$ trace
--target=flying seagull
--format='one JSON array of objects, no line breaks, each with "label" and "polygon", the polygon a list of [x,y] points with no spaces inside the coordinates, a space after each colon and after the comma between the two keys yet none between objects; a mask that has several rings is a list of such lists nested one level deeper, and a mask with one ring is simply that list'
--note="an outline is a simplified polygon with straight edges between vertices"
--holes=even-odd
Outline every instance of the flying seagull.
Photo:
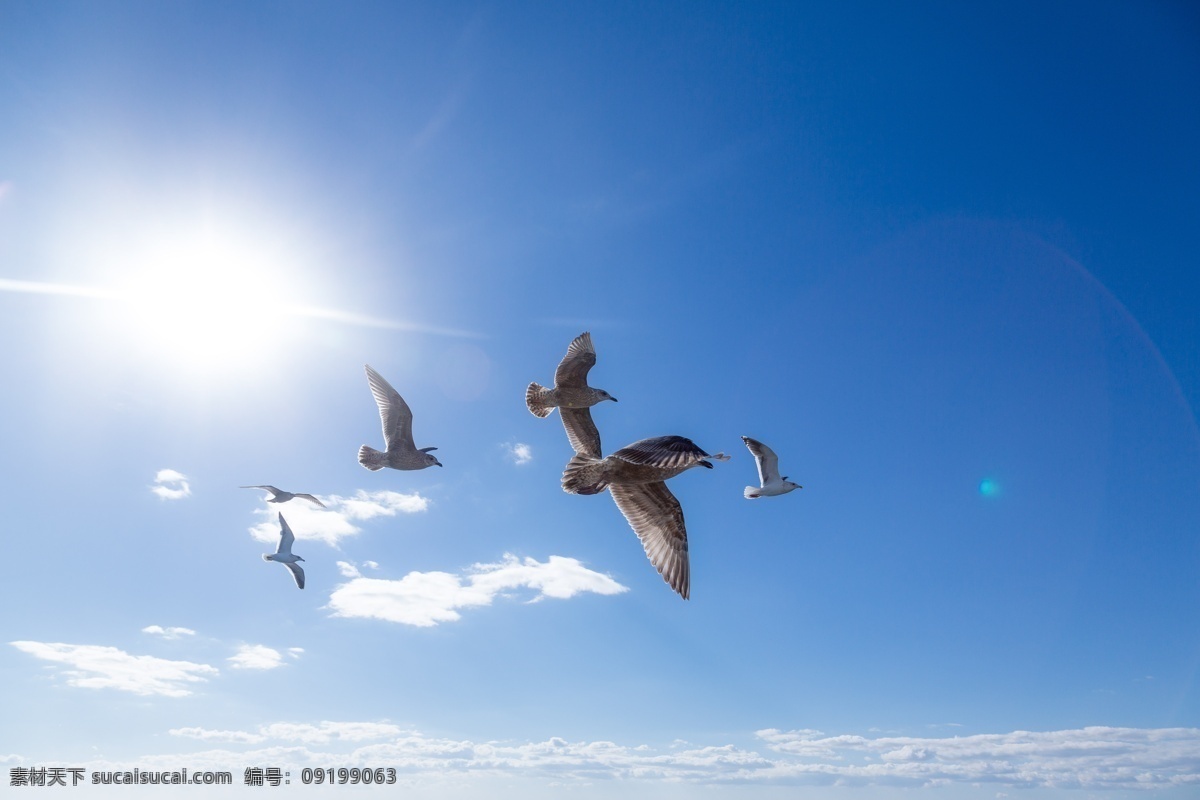
[{"label": "flying seagull", "polygon": [[254,488],[266,490],[272,495],[266,501],[272,503],[281,503],[289,501],[295,498],[302,498],[308,500],[321,507],[326,507],[323,503],[312,494],[287,492],[270,485],[252,485],[250,486],[242,486],[238,488]]},{"label": "flying seagull", "polygon": [[302,557],[297,556],[292,553],[292,547],[295,541],[295,536],[283,516],[279,513],[279,520],[281,527],[281,535],[277,551],[272,554],[263,554],[264,561],[282,563],[291,572],[298,588],[303,589],[305,584],[304,570],[295,562],[304,561]]},{"label": "flying seagull", "polygon": [[756,461],[760,480],[760,487],[747,486],[744,490],[744,497],[749,499],[786,494],[798,488],[803,488],[799,484],[789,481],[786,476],[780,477],[777,456],[771,448],[756,440],[745,436],[741,436],[744,442]]},{"label": "flying seagull", "polygon": [[561,478],[564,491],[577,494],[596,494],[607,488],[621,512],[639,538],[650,561],[670,586],[686,600],[690,593],[690,574],[687,537],[683,513],[679,502],[667,487],[665,481],[694,466],[713,467],[708,458],[724,461],[730,458],[724,454],[709,455],[690,440],[680,436],[661,436],[638,441],[602,459],[578,452],[568,463]]},{"label": "flying seagull", "polygon": [[442,466],[438,459],[429,453],[437,447],[415,448],[412,432],[413,415],[408,405],[396,390],[370,366],[366,365],[366,372],[371,390],[378,405],[383,429],[386,451],[382,452],[365,445],[360,446],[358,458],[360,464],[372,471],[387,467],[402,470],[414,470],[423,469],[433,465]]},{"label": "flying seagull", "polygon": [[596,355],[589,332],[584,332],[570,343],[568,350],[556,370],[554,388],[547,388],[533,381],[526,390],[526,402],[531,413],[542,418],[548,416],[554,408],[558,407],[567,436],[575,452],[601,458],[600,435],[593,421],[589,408],[605,400],[618,400],[606,391],[587,386],[587,374],[596,362]]}]

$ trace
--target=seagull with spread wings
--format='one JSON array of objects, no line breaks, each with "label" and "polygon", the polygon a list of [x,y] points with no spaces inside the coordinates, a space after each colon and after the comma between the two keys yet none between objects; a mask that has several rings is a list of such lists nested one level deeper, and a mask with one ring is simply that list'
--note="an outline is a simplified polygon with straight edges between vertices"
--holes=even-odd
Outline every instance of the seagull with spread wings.
[{"label": "seagull with spread wings", "polygon": [[744,497],[750,499],[762,497],[782,495],[802,487],[798,484],[788,480],[786,476],[780,476],[778,457],[770,447],[750,437],[742,436],[744,442],[756,461],[760,480],[760,487],[747,486],[744,490]]},{"label": "seagull with spread wings", "polygon": [[304,559],[292,553],[292,548],[295,541],[295,537],[290,527],[283,516],[279,513],[279,520],[281,527],[281,536],[276,552],[272,554],[262,554],[263,561],[282,563],[291,573],[298,588],[303,589],[305,584],[305,575],[303,569],[295,562],[304,561]]},{"label": "seagull with spread wings", "polygon": [[419,470],[435,465],[442,466],[439,460],[429,453],[437,447],[416,448],[413,440],[412,427],[413,415],[408,405],[397,391],[378,373],[367,364],[365,368],[370,388],[379,408],[386,449],[382,452],[366,445],[360,447],[358,458],[360,464],[371,471],[387,467],[402,470]]},{"label": "seagull with spread wings", "polygon": [[667,487],[665,481],[695,466],[714,467],[707,459],[728,460],[729,456],[722,453],[710,455],[683,436],[663,436],[640,440],[602,459],[578,452],[568,463],[561,478],[564,491],[576,494],[596,494],[607,488],[625,518],[639,538],[650,561],[670,586],[686,600],[690,594],[690,572],[687,535],[681,504]]},{"label": "seagull with spread wings", "polygon": [[252,485],[248,486],[242,486],[238,488],[254,488],[266,490],[271,496],[265,499],[270,503],[281,503],[289,501],[295,498],[302,498],[308,500],[317,505],[324,508],[325,506],[318,498],[311,494],[303,493],[295,493],[284,491],[270,485]]},{"label": "seagull with spread wings", "polygon": [[573,340],[556,370],[554,388],[547,388],[533,381],[526,390],[526,402],[531,413],[541,418],[548,416],[554,408],[558,407],[568,439],[576,452],[599,458],[601,454],[600,435],[590,413],[590,407],[606,400],[617,401],[607,391],[587,386],[587,375],[597,359],[589,331],[585,332]]}]

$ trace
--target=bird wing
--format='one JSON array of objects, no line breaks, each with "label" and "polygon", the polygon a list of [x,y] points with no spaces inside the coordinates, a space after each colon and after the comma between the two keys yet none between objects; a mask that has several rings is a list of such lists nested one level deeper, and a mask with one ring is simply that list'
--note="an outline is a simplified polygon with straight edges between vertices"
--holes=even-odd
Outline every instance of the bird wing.
[{"label": "bird wing", "polygon": [[664,436],[643,439],[615,452],[614,456],[631,463],[669,469],[691,466],[709,455],[697,446],[691,440],[681,436]]},{"label": "bird wing", "polygon": [[595,458],[601,458],[601,444],[600,435],[588,408],[577,409],[563,407],[559,409],[564,428],[571,445],[577,454],[589,455]]},{"label": "bird wing", "polygon": [[760,481],[760,485],[764,487],[770,483],[780,483],[780,477],[777,456],[771,448],[756,440],[745,436],[741,436],[747,447],[756,460]]},{"label": "bird wing", "polygon": [[596,362],[596,355],[589,332],[585,332],[573,340],[569,346],[567,353],[558,366],[555,375],[555,388],[568,387],[580,388],[587,386],[587,375],[591,368]]},{"label": "bird wing", "polygon": [[295,563],[285,563],[285,565],[292,575],[299,589],[303,589],[305,585],[305,576],[303,568]]},{"label": "bird wing", "polygon": [[619,509],[641,541],[648,558],[669,585],[686,600],[690,595],[690,572],[687,537],[683,514],[680,504],[663,481],[645,484],[610,484],[609,490]]},{"label": "bird wing", "polygon": [[408,405],[396,390],[378,373],[368,365],[365,366],[370,388],[379,408],[383,432],[387,450],[412,451],[415,447],[412,435],[412,413]]},{"label": "bird wing", "polygon": [[311,494],[303,493],[298,493],[293,496],[296,497],[303,498],[310,501],[323,508],[327,507],[320,500]]},{"label": "bird wing", "polygon": [[290,554],[295,540],[294,534],[282,514],[279,514],[279,520],[281,527],[281,537],[277,548],[276,553],[285,553]]},{"label": "bird wing", "polygon": [[272,497],[276,496],[280,494],[280,490],[273,486],[269,485],[253,485],[249,486],[242,486],[238,488],[255,488],[265,490],[271,493]]}]

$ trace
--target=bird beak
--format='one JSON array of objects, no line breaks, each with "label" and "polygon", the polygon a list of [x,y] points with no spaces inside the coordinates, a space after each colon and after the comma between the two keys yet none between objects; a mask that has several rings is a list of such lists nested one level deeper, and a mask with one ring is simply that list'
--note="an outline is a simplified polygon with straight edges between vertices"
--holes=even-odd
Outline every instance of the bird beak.
[{"label": "bird beak", "polygon": [[440,461],[436,461],[434,462],[437,466],[441,467],[443,466],[441,462]]},{"label": "bird beak", "polygon": [[297,561],[304,561],[305,559],[301,557],[297,557]]}]

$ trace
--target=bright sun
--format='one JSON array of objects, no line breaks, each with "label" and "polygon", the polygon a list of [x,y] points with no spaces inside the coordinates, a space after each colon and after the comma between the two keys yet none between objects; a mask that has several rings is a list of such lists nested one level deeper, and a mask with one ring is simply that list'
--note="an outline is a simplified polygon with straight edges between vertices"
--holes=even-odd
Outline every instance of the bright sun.
[{"label": "bright sun", "polygon": [[230,235],[207,231],[199,236],[173,237],[169,246],[161,245],[148,248],[128,274],[119,296],[127,302],[128,325],[139,346],[155,351],[181,366],[207,368],[243,361],[248,356],[260,358],[283,344],[297,291],[294,270],[288,270],[277,254]]}]

